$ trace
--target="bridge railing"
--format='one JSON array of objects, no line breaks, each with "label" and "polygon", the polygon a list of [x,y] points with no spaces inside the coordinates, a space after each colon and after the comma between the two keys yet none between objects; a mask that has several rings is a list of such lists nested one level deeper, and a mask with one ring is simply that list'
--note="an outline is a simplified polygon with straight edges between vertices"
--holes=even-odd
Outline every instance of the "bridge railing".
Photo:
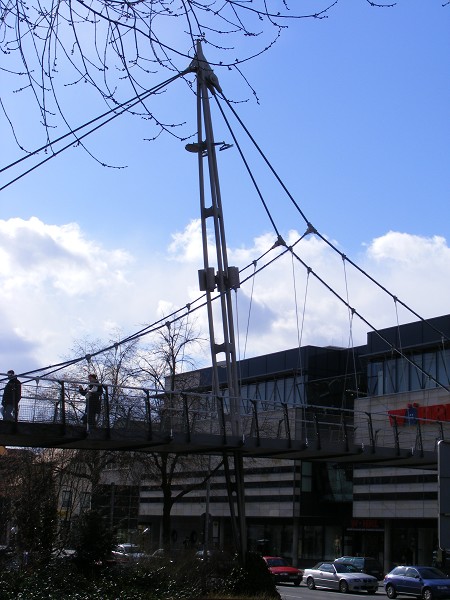
[{"label": "bridge railing", "polygon": [[450,422],[443,420],[391,415],[389,410],[369,412],[354,411],[355,433],[355,443],[377,447],[394,448],[398,451],[406,449],[413,453],[420,453],[424,451],[435,451],[439,440],[450,440]]},{"label": "bridge railing", "polygon": [[[78,388],[83,382],[46,381],[39,380],[22,384],[22,393],[17,418],[18,422],[40,423],[83,424],[83,415],[86,411],[86,398],[78,392]],[[148,399],[150,394],[144,390],[130,388],[118,395],[110,392],[109,386],[104,386],[101,412],[98,418],[99,427],[113,426],[120,421],[121,427],[126,423],[142,421],[144,423],[148,421],[149,405]]]},{"label": "bridge railing", "polygon": [[[308,405],[294,407],[278,402],[244,399],[235,400],[239,411],[238,427],[230,412],[230,402],[228,398],[216,398],[207,394],[196,394],[184,392],[162,393],[136,388],[118,389],[111,386],[104,386],[102,410],[97,423],[98,427],[110,429],[145,429],[148,437],[162,433],[170,437],[174,432],[183,434],[187,437],[198,434],[215,434],[225,441],[238,433],[244,443],[249,437],[261,444],[264,439],[284,439],[289,447],[291,441],[301,442],[305,447],[338,444],[345,448],[355,444],[364,447],[374,448],[381,447],[408,450],[414,453],[435,450],[439,439],[450,439],[450,422],[391,414],[388,410],[367,411]],[[35,423],[59,423],[63,425],[82,425],[87,400],[78,392],[78,382],[51,381],[36,380],[22,384],[22,394],[17,421]]]}]

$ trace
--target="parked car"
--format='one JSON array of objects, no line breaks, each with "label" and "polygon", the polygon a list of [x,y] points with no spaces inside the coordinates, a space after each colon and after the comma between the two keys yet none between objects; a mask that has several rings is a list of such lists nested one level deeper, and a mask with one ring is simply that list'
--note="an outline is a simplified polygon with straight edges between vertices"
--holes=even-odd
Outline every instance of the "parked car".
[{"label": "parked car", "polygon": [[343,556],[343,557],[336,558],[334,562],[343,562],[354,565],[360,572],[366,573],[375,576],[379,581],[383,580],[384,576],[384,571],[381,564],[376,559],[371,557],[349,556]]},{"label": "parked car", "polygon": [[378,581],[376,577],[361,572],[352,564],[341,562],[321,562],[311,568],[304,569],[303,577],[309,589],[312,590],[318,587],[323,587],[337,590],[343,593],[354,591],[366,591],[370,594],[375,594],[378,588]]},{"label": "parked car", "polygon": [[211,559],[213,555],[212,551],[208,550],[201,549],[197,551],[196,551],[194,556],[197,560],[206,561],[210,560]]},{"label": "parked car", "polygon": [[297,586],[299,586],[302,580],[303,574],[302,570],[292,566],[282,557],[268,556],[263,556],[263,559],[266,563],[276,583],[285,583],[290,582]]},{"label": "parked car", "polygon": [[119,563],[133,563],[138,562],[148,557],[136,544],[128,543],[124,543],[116,546],[112,552],[112,557]]},{"label": "parked car", "polygon": [[56,548],[52,551],[51,557],[53,561],[60,562],[73,562],[76,557],[76,552],[74,549]]},{"label": "parked car", "polygon": [[167,559],[171,558],[169,553],[166,549],[162,548],[159,548],[152,552],[149,556],[150,559]]},{"label": "parked car", "polygon": [[435,598],[450,598],[450,578],[437,568],[425,566],[398,566],[385,576],[383,584],[386,594],[390,599],[394,599],[398,594],[411,595],[416,596],[425,600],[431,600]]},{"label": "parked car", "polygon": [[150,554],[145,555],[146,560],[151,564],[156,562],[162,564],[173,563],[187,555],[180,549],[173,549],[158,548]]}]

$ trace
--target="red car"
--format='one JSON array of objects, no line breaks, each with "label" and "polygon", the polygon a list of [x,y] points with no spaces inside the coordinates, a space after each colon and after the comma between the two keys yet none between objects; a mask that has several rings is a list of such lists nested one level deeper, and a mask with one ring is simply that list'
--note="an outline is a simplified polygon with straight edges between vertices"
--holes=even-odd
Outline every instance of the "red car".
[{"label": "red car", "polygon": [[292,583],[296,586],[299,586],[302,580],[303,574],[302,570],[292,566],[282,557],[267,556],[263,556],[263,559],[266,563],[270,571],[274,578],[276,583]]}]

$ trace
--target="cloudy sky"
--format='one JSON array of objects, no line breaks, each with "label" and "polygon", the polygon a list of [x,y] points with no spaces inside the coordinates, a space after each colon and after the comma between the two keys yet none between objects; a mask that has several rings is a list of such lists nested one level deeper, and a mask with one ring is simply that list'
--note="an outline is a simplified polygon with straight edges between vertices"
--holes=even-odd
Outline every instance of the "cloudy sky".
[{"label": "cloudy sky", "polygon": [[[340,3],[322,20],[300,20],[285,31],[272,50],[246,65],[245,76],[257,94],[257,102],[243,78],[226,69],[218,73],[223,91],[308,220],[329,241],[400,300],[424,318],[450,313],[449,185],[448,170],[450,127],[449,123],[450,7],[436,0],[399,0],[393,8],[376,9],[365,2]],[[124,115],[92,135],[85,144],[98,161],[78,146],[69,149],[11,185],[6,185],[24,170],[23,165],[2,172],[0,208],[0,373],[12,368],[19,372],[48,366],[68,357],[75,341],[87,338],[108,341],[118,329],[126,336],[200,297],[197,272],[202,266],[196,155],[185,152],[185,142],[167,133],[150,142],[150,125],[138,117]],[[365,342],[368,325],[356,316],[350,322],[348,311],[337,295],[346,300],[373,327],[380,328],[415,320],[414,316],[368,280],[315,235],[308,235],[294,246],[296,257],[286,254],[243,284],[234,310],[241,358],[306,344],[346,346]],[[272,247],[277,236],[235,148],[217,153],[230,265],[246,268],[241,277],[251,275],[254,261]],[[288,244],[295,244],[305,231],[305,222],[252,147],[235,120],[232,127],[261,190],[276,228]],[[43,132],[29,99],[17,92],[5,72],[0,77],[1,100],[15,124],[14,134],[28,151],[40,146]],[[196,102],[190,88],[178,80],[155,100],[155,106],[171,123],[185,122],[185,131],[195,133]],[[64,100],[74,128],[104,111],[88,91],[79,88]],[[5,166],[23,156],[6,118],[1,121],[1,165]],[[232,143],[230,133],[213,104],[215,140]],[[282,252],[278,247],[257,263],[257,269]],[[206,327],[206,315],[197,311],[198,324]],[[66,132],[60,125],[54,137]]]}]

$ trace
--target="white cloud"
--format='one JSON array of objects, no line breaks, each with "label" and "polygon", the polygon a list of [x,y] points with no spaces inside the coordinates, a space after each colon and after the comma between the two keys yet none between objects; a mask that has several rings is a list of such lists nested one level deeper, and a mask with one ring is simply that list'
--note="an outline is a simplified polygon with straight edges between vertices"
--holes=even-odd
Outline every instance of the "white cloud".
[{"label": "white cloud", "polygon": [[[0,222],[0,317],[2,324],[0,351],[0,372],[12,367],[18,372],[58,362],[69,354],[74,341],[88,337],[109,342],[111,333],[118,329],[127,335],[200,297],[196,271],[203,266],[199,221],[191,221],[183,231],[173,235],[166,252],[151,256],[132,256],[121,248],[107,249],[96,241],[87,239],[77,224],[49,225],[36,218],[24,220],[18,218]],[[229,264],[246,268],[241,274],[242,285],[233,309],[235,324],[238,328],[239,356],[249,356],[295,347],[300,339],[302,344],[347,346],[352,335],[354,344],[364,344],[370,326],[357,317],[357,313],[376,328],[388,327],[400,322],[415,321],[415,317],[354,268],[322,241],[311,235],[296,244],[299,234],[293,230],[285,236],[288,245],[294,244],[295,257],[288,253],[265,268],[265,264],[284,251],[283,247],[276,248],[254,264],[255,260],[271,248],[275,240],[271,233],[255,238],[252,247],[229,248]],[[439,237],[427,238],[391,231],[367,244],[357,261],[360,267],[420,315],[427,318],[447,313],[450,275],[450,250],[445,239]],[[207,332],[206,310],[195,312],[199,325]],[[346,300],[356,311],[353,320],[337,295]],[[222,341],[220,319],[215,322],[216,342]],[[254,278],[244,281],[256,269],[262,269]],[[214,302],[214,313],[218,313],[219,305]]]},{"label": "white cloud", "polygon": [[[415,316],[400,303],[403,303],[424,318],[429,318],[450,312],[447,301],[450,285],[450,251],[444,238],[427,238],[403,233],[389,232],[384,236],[374,239],[359,258],[352,261],[397,298],[397,302],[379,286],[366,277],[327,245],[311,235],[294,247],[294,252],[303,263],[287,254],[269,268],[257,275],[255,281],[247,284],[243,291],[250,296],[254,312],[256,307],[268,309],[274,314],[263,325],[259,323],[255,329],[256,334],[247,345],[247,352],[257,354],[295,346],[300,338],[303,345],[310,344],[348,346],[352,339],[354,344],[364,344],[371,326],[378,329],[416,320]],[[260,237],[252,249],[240,250],[240,257],[248,260],[262,251]],[[298,232],[289,232],[286,244],[293,244],[299,237]],[[250,315],[250,323],[261,317]],[[355,311],[352,316],[344,301]],[[270,238],[265,238],[266,250]],[[241,315],[241,322],[249,319]]]},{"label": "white cloud", "polygon": [[132,259],[126,252],[119,250],[108,252],[95,243],[85,239],[77,224],[73,223],[61,226],[46,225],[35,216],[26,221],[18,218],[0,222],[0,244],[4,258],[0,271],[3,292],[9,293],[13,296],[32,287],[41,288],[43,282],[47,283],[47,289],[60,290],[67,296],[84,296],[88,293],[95,295],[100,288],[109,284],[112,278],[124,283],[123,269]]},{"label": "white cloud", "polygon": [[181,262],[197,262],[199,265],[202,258],[202,239],[201,224],[200,220],[196,219],[191,221],[182,232],[177,232],[172,234],[172,241],[169,245],[168,249],[169,255],[172,259]]}]

